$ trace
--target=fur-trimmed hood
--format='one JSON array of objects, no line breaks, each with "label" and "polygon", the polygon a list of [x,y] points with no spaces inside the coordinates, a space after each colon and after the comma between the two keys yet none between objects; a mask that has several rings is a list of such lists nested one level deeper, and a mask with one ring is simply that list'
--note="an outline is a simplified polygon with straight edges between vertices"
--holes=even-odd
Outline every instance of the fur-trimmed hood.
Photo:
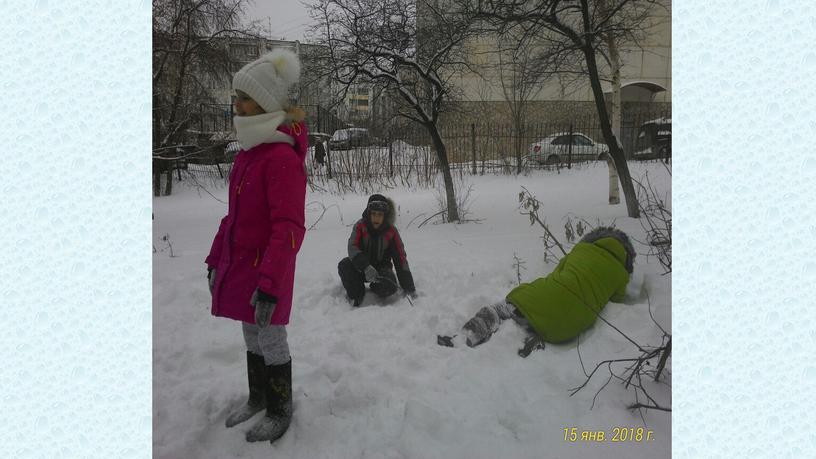
[{"label": "fur-trimmed hood", "polygon": [[388,210],[386,213],[383,227],[386,228],[389,226],[394,226],[396,218],[396,206],[393,200],[383,195],[378,194],[374,194],[368,198],[366,207],[362,213],[362,217],[366,222],[370,224],[368,205],[368,203],[374,200],[382,200],[388,203]]},{"label": "fur-trimmed hood", "polygon": [[633,264],[636,254],[634,249],[628,236],[622,231],[612,227],[599,227],[594,229],[590,232],[583,236],[580,242],[594,243],[599,240],[605,238],[613,238],[622,244],[626,253],[625,268],[630,275],[633,271]]}]

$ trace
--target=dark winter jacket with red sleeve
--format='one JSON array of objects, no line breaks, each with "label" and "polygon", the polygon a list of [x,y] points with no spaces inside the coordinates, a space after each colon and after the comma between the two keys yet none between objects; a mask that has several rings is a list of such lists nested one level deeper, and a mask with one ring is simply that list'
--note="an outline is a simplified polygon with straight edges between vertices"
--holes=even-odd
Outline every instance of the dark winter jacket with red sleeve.
[{"label": "dark winter jacket with red sleeve", "polygon": [[212,314],[255,324],[253,307],[249,301],[256,288],[277,298],[277,302],[270,324],[283,325],[289,322],[294,283],[296,257],[305,236],[304,217],[306,182],[304,162],[308,144],[305,124],[283,125],[277,129],[294,138],[294,146],[284,143],[264,143],[242,151],[237,155],[230,175],[228,213],[222,220],[205,263],[217,271],[212,293]]},{"label": "dark winter jacket with red sleeve", "polygon": [[404,245],[398,230],[393,225],[395,218],[395,207],[392,201],[388,199],[389,207],[384,223],[377,230],[371,224],[368,215],[368,209],[364,210],[363,217],[353,227],[348,243],[348,249],[349,257],[356,268],[362,272],[369,264],[379,271],[391,271],[393,266],[396,270],[397,277],[400,287],[407,292],[415,292],[415,287],[413,277],[410,270]]}]

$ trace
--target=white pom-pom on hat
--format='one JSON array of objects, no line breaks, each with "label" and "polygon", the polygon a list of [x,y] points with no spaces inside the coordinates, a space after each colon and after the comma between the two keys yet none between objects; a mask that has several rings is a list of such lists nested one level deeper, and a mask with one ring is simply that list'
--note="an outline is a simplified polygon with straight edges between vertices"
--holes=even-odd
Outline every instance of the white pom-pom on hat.
[{"label": "white pom-pom on hat", "polygon": [[299,81],[301,67],[300,62],[296,54],[286,49],[276,49],[271,52],[248,64],[241,68],[233,77],[233,89],[242,91],[248,95],[260,105],[267,113],[281,110],[287,105],[289,88]]},{"label": "white pom-pom on hat", "polygon": [[299,58],[292,52],[285,49],[276,49],[261,58],[262,59],[266,59],[272,62],[280,77],[291,85],[295,83],[299,80],[300,72],[301,68]]}]

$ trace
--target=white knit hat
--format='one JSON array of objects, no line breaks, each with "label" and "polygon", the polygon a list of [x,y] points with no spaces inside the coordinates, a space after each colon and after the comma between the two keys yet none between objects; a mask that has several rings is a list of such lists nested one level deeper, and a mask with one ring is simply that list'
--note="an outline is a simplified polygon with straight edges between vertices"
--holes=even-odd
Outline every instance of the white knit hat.
[{"label": "white knit hat", "polygon": [[267,113],[282,110],[288,103],[288,89],[299,80],[300,72],[300,61],[294,53],[285,49],[276,49],[271,52],[262,56],[258,59],[245,65],[234,75],[232,84],[233,90],[239,90],[245,93],[258,103]]}]

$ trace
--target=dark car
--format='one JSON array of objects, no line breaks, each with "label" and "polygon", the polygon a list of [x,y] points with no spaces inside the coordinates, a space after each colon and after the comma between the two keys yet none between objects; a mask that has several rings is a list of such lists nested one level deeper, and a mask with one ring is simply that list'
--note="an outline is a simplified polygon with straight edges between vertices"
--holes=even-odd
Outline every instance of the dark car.
[{"label": "dark car", "polygon": [[368,130],[364,128],[348,128],[335,131],[329,142],[329,148],[334,151],[341,150],[349,150],[354,148],[371,146],[381,144],[378,139],[370,134]]},{"label": "dark car", "polygon": [[659,118],[643,123],[640,128],[637,136],[634,157],[636,159],[661,159],[668,160],[671,156],[671,118]]}]

